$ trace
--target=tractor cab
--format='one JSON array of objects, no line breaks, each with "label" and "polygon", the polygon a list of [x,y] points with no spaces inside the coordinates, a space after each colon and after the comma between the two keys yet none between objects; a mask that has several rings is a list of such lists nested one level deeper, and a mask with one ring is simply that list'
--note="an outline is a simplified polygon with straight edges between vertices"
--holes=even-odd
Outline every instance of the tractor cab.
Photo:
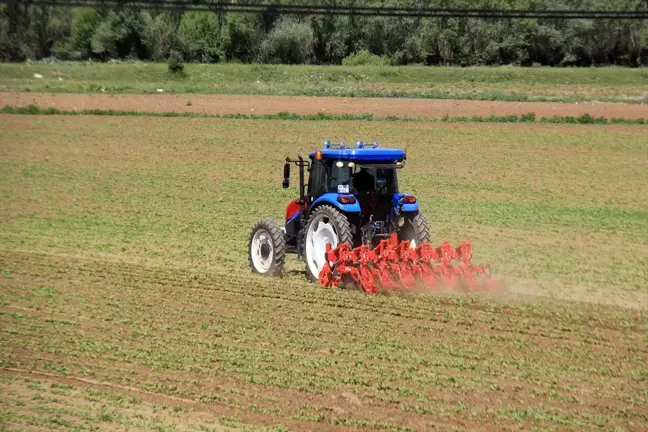
[{"label": "tractor cab", "polygon": [[404,166],[405,152],[401,150],[389,149],[374,150],[361,148],[347,150],[343,148],[330,151],[315,151],[310,154],[311,162],[310,176],[308,183],[307,195],[315,199],[326,193],[349,194],[356,196],[363,194],[392,194],[398,192],[397,174],[396,170]]},{"label": "tractor cab", "polygon": [[[286,221],[305,211],[321,202],[330,202],[341,210],[354,212],[360,210],[353,205],[359,202],[361,209],[363,204],[377,205],[379,201],[388,207],[392,207],[392,199],[398,192],[397,170],[403,167],[406,156],[405,151],[398,149],[378,149],[378,143],[374,142],[371,148],[359,141],[356,148],[347,148],[344,142],[336,147],[326,140],[324,149],[313,151],[309,154],[310,161],[304,161],[300,155],[298,160],[285,159],[283,187],[288,189],[290,182],[290,164],[295,163],[300,169],[300,196],[289,203],[286,209]],[[304,168],[309,174],[308,180],[304,180]]]}]

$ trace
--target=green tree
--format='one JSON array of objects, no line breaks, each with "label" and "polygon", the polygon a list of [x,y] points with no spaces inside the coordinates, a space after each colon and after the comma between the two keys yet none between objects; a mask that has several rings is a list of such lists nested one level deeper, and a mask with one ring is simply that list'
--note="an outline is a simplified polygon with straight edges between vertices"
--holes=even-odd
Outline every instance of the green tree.
[{"label": "green tree", "polygon": [[319,63],[327,63],[340,64],[342,60],[347,57],[350,53],[349,41],[351,36],[348,17],[338,16],[315,16],[311,18],[311,26],[313,30],[314,40],[313,48],[315,57]]},{"label": "green tree", "polygon": [[[635,66],[648,63],[648,22],[644,20],[606,20],[425,18],[346,16],[315,16],[305,19],[283,16],[273,6],[261,14],[149,11],[124,8],[103,9],[32,6],[28,2],[0,4],[0,60],[11,61],[42,58],[53,55],[62,58],[96,58],[104,59],[133,57],[143,59],[166,60],[173,49],[180,50],[188,61],[217,62],[225,60],[251,62],[256,60],[287,63],[340,63],[351,54],[366,50],[396,65],[424,62],[428,64],[469,65],[512,64],[526,66],[537,64],[560,66],[620,65]],[[321,5],[356,5],[360,6],[521,9],[583,9],[648,10],[648,0],[320,0]],[[289,3],[303,3],[303,0],[285,0]],[[256,0],[270,4],[271,0]]]},{"label": "green tree", "polygon": [[214,13],[192,12],[186,12],[183,15],[179,25],[178,34],[183,53],[188,60],[204,62],[208,63],[221,61],[225,59],[225,51],[228,44],[229,34],[227,31],[221,31],[221,27],[218,15]]},{"label": "green tree", "polygon": [[0,54],[4,61],[21,61],[26,59],[30,54],[25,42],[29,40],[32,36],[28,34],[29,18],[28,14],[29,6],[16,3],[11,3],[6,5],[2,5],[2,13],[0,16]]},{"label": "green tree", "polygon": [[73,16],[71,34],[71,49],[77,54],[79,58],[88,58],[92,56],[92,39],[97,28],[101,22],[102,16],[97,10],[88,8],[81,8],[73,10]]},{"label": "green tree", "polygon": [[263,35],[261,30],[256,24],[254,18],[247,14],[241,14],[233,13],[227,15],[227,37],[226,56],[228,60],[238,60],[248,63],[254,61],[258,53],[260,45]]},{"label": "green tree", "polygon": [[262,60],[270,63],[302,64],[311,62],[313,53],[314,34],[312,29],[308,23],[298,21],[293,18],[281,18],[261,46],[261,56]]},{"label": "green tree", "polygon": [[150,31],[153,21],[148,12],[131,9],[126,9],[117,12],[110,11],[97,28],[91,40],[92,52],[102,58],[130,58],[149,59],[151,51]]},{"label": "green tree", "polygon": [[154,20],[150,32],[150,37],[152,58],[157,61],[161,61],[169,58],[172,50],[180,48],[181,44],[180,38],[178,35],[178,30],[182,15],[181,13],[164,12],[157,15]]}]

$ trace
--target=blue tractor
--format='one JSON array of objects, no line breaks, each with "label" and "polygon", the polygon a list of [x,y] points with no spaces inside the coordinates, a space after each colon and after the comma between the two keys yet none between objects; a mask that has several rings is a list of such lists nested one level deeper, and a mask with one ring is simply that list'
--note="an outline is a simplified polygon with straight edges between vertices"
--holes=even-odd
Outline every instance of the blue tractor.
[{"label": "blue tractor", "polygon": [[[409,239],[409,247],[414,248],[423,243],[431,242],[426,220],[415,197],[398,189],[397,171],[405,166],[406,153],[403,149],[380,148],[376,142],[367,146],[359,141],[353,149],[342,143],[334,145],[325,140],[324,148],[311,152],[308,160],[285,158],[283,188],[288,188],[290,183],[290,168],[293,163],[299,168],[299,197],[291,201],[286,208],[284,224],[280,224],[270,218],[259,221],[252,228],[249,238],[249,263],[253,272],[263,275],[276,276],[282,273],[286,254],[292,253],[305,263],[308,279],[316,282],[326,261],[327,242],[334,248],[345,242],[352,248],[365,244],[375,248],[377,243],[395,233],[400,241]],[[305,169],[310,175],[305,179]]]}]

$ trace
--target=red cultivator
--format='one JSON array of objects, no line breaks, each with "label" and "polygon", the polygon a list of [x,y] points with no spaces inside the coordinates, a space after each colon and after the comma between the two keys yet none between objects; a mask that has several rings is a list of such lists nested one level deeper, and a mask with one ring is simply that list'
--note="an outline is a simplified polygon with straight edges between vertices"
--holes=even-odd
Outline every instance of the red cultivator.
[{"label": "red cultivator", "polygon": [[[440,291],[444,289],[474,291],[492,290],[497,287],[489,274],[490,264],[475,266],[471,264],[472,252],[470,242],[465,242],[455,249],[447,242],[435,248],[428,243],[424,243],[415,248],[411,248],[409,239],[399,242],[396,233],[383,240],[373,249],[367,244],[352,249],[346,242],[333,249],[330,244],[326,244],[326,261],[319,275],[319,284],[325,287],[340,286],[360,288],[367,293],[376,293],[380,291]],[[460,266],[453,266],[452,261],[461,261]]]}]

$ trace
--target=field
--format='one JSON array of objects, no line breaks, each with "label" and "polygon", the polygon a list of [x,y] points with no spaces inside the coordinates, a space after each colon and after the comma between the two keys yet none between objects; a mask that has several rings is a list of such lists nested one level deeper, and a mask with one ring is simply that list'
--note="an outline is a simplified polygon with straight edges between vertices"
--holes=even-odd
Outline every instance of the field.
[{"label": "field", "polygon": [[[398,97],[458,100],[585,102],[583,101],[642,103],[648,102],[648,72],[642,68],[632,69],[611,67],[605,68],[544,68],[476,67],[459,68],[414,66],[406,67],[341,67],[227,64],[209,65],[188,64],[182,77],[169,75],[166,64],[128,63],[117,64],[65,63],[48,64],[0,64],[0,91],[70,93],[156,93],[160,88],[168,93],[315,96],[367,97]],[[34,78],[34,74],[41,74],[42,78]]]},{"label": "field", "polygon": [[[0,430],[112,431],[365,430],[572,430],[639,431],[648,428],[648,137],[646,124],[580,124],[502,123],[492,119],[433,122],[442,116],[481,116],[534,113],[540,116],[602,116],[606,118],[647,119],[646,104],[591,101],[640,101],[647,89],[644,70],[467,68],[449,74],[446,68],[334,68],[188,64],[188,79],[169,79],[164,65],[1,65],[0,107],[37,105],[23,114],[0,114]],[[367,295],[323,288],[305,281],[304,267],[290,256],[285,276],[273,279],[254,276],[247,265],[248,232],[254,222],[267,216],[281,221],[287,202],[298,194],[295,175],[290,190],[281,189],[283,158],[312,151],[324,140],[378,140],[383,146],[406,148],[408,158],[398,186],[416,195],[428,219],[434,243],[472,241],[476,263],[490,260],[503,288],[496,293]],[[160,117],[148,113],[251,114],[316,114],[324,106],[329,114],[395,116],[387,121],[314,117],[309,119]],[[441,90],[452,96],[483,101],[438,100]],[[257,87],[256,76],[271,78],[272,85]],[[549,99],[580,104],[530,102]],[[411,115],[423,117],[423,121],[400,121]],[[415,99],[392,98],[402,91]],[[161,87],[169,94],[146,95]],[[89,94],[104,86],[109,94]],[[38,71],[45,79],[29,78]]]},{"label": "field", "polygon": [[[2,128],[2,331],[2,423],[10,429],[110,430],[117,427],[135,430],[228,430],[256,424],[291,430],[415,430],[438,428],[445,430],[564,429],[638,430],[648,424],[647,308],[648,184],[645,125],[528,125],[184,119],[120,117],[2,115]],[[340,138],[344,130],[388,144],[407,147],[409,164],[402,176],[402,187],[416,194],[429,218],[436,240],[473,240],[477,261],[492,260],[496,276],[506,284],[503,292],[493,296],[404,295],[369,297],[359,294],[326,290],[304,282],[302,267],[292,261],[285,278],[272,280],[252,276],[246,266],[247,231],[259,217],[281,217],[285,203],[297,192],[280,188],[281,158],[309,151],[321,138]]]}]

